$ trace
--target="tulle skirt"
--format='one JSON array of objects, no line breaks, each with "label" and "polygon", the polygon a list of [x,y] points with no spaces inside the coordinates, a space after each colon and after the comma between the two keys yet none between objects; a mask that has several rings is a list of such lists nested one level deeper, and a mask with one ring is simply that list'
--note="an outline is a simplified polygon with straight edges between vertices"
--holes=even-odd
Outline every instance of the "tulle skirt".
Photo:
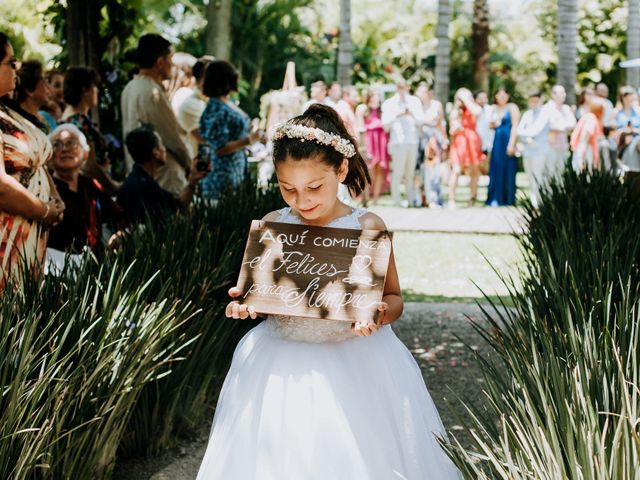
[{"label": "tulle skirt", "polygon": [[197,480],[381,480],[405,479],[416,480],[447,480],[460,478],[456,469],[438,444],[436,436],[444,436],[444,430],[435,406],[425,386],[419,367],[407,349],[388,325],[370,337],[355,337],[336,343],[314,343],[286,340],[270,328],[268,320],[250,331],[238,345],[220,396],[208,445]]}]

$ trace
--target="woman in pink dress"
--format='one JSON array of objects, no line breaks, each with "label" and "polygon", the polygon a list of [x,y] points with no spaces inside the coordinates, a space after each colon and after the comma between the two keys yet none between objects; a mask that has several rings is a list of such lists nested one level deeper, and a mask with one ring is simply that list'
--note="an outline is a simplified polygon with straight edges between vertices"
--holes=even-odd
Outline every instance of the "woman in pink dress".
[{"label": "woman in pink dress", "polygon": [[381,194],[387,190],[389,185],[390,163],[390,159],[387,148],[388,136],[382,125],[381,118],[381,100],[379,94],[373,90],[369,90],[366,95],[364,104],[359,105],[356,110],[356,119],[360,136],[360,144],[364,147],[372,181],[371,180],[370,198],[374,204]]},{"label": "woman in pink dress", "polygon": [[455,92],[454,104],[450,117],[450,127],[451,141],[449,155],[451,167],[451,173],[449,181],[449,208],[455,208],[455,193],[458,179],[464,167],[469,167],[471,194],[468,206],[474,205],[477,195],[479,172],[479,167],[483,160],[482,142],[476,130],[476,116],[481,112],[481,107],[476,104],[470,91],[464,87]]}]

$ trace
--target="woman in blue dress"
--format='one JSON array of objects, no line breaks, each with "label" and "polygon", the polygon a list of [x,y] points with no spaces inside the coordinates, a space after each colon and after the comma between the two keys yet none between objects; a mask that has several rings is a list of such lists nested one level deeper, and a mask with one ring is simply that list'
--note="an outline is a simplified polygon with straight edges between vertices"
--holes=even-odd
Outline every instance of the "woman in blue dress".
[{"label": "woman in blue dress", "polygon": [[490,179],[486,204],[492,207],[515,204],[517,160],[515,156],[516,134],[516,129],[520,116],[519,108],[509,101],[511,97],[504,87],[500,87],[496,93],[490,124],[491,128],[495,130],[495,136],[490,160],[489,173]]},{"label": "woman in blue dress", "polygon": [[200,119],[200,133],[203,139],[208,142],[211,147],[211,154],[212,170],[202,182],[204,196],[217,199],[222,191],[236,187],[243,181],[247,168],[247,158],[244,150],[258,139],[258,132],[249,132],[250,117],[229,99],[230,94],[238,90],[238,72],[228,61],[217,60],[210,63],[207,67],[203,84],[203,93],[210,99]]}]

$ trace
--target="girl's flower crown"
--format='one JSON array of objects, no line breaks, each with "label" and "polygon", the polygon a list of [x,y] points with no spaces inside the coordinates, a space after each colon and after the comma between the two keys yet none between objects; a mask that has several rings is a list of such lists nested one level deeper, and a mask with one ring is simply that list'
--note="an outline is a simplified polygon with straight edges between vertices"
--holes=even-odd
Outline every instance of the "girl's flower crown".
[{"label": "girl's flower crown", "polygon": [[276,141],[285,137],[293,139],[299,139],[304,142],[306,140],[313,141],[320,144],[333,147],[339,153],[345,157],[350,158],[356,155],[356,150],[353,144],[348,140],[336,134],[330,133],[318,128],[309,127],[288,123],[276,125],[273,130],[272,140]]}]

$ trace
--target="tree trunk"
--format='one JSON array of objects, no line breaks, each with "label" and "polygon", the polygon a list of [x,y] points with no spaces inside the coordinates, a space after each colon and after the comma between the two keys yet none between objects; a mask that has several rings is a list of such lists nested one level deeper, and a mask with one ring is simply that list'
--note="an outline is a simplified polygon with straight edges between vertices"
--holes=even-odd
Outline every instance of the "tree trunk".
[{"label": "tree trunk", "polygon": [[[640,0],[628,0],[628,22],[627,45],[627,59],[632,59],[640,57]],[[636,89],[640,87],[640,68],[630,68],[626,70],[626,83]]]},{"label": "tree trunk", "polygon": [[481,89],[488,93],[489,87],[489,71],[488,67],[489,51],[489,36],[490,32],[489,9],[488,0],[474,0],[474,11],[472,29],[472,35],[474,62],[474,81],[476,88]]},{"label": "tree trunk", "polygon": [[340,0],[340,28],[338,54],[338,62],[337,81],[343,86],[351,85],[351,80],[353,69],[353,48],[351,34],[351,0]]},{"label": "tree trunk", "polygon": [[557,21],[557,50],[558,54],[557,75],[557,83],[565,88],[567,96],[567,103],[573,105],[576,99],[575,92],[575,87],[577,75],[577,58],[578,14],[578,0],[558,0]]},{"label": "tree trunk", "polygon": [[82,0],[68,0],[67,5],[67,46],[69,54],[69,66],[87,66],[98,69],[100,68],[101,51],[99,31],[100,15],[100,7],[99,2]]},{"label": "tree trunk", "polygon": [[232,41],[231,34],[231,22],[232,0],[210,0],[207,11],[207,20],[208,22],[206,36],[206,52],[214,56],[218,59],[227,60],[229,61],[231,56],[231,45]]},{"label": "tree trunk", "polygon": [[450,4],[449,0],[438,0],[438,15],[436,35],[437,39],[435,75],[435,97],[445,105],[449,101],[450,79],[450,44],[449,33],[450,11]]}]

